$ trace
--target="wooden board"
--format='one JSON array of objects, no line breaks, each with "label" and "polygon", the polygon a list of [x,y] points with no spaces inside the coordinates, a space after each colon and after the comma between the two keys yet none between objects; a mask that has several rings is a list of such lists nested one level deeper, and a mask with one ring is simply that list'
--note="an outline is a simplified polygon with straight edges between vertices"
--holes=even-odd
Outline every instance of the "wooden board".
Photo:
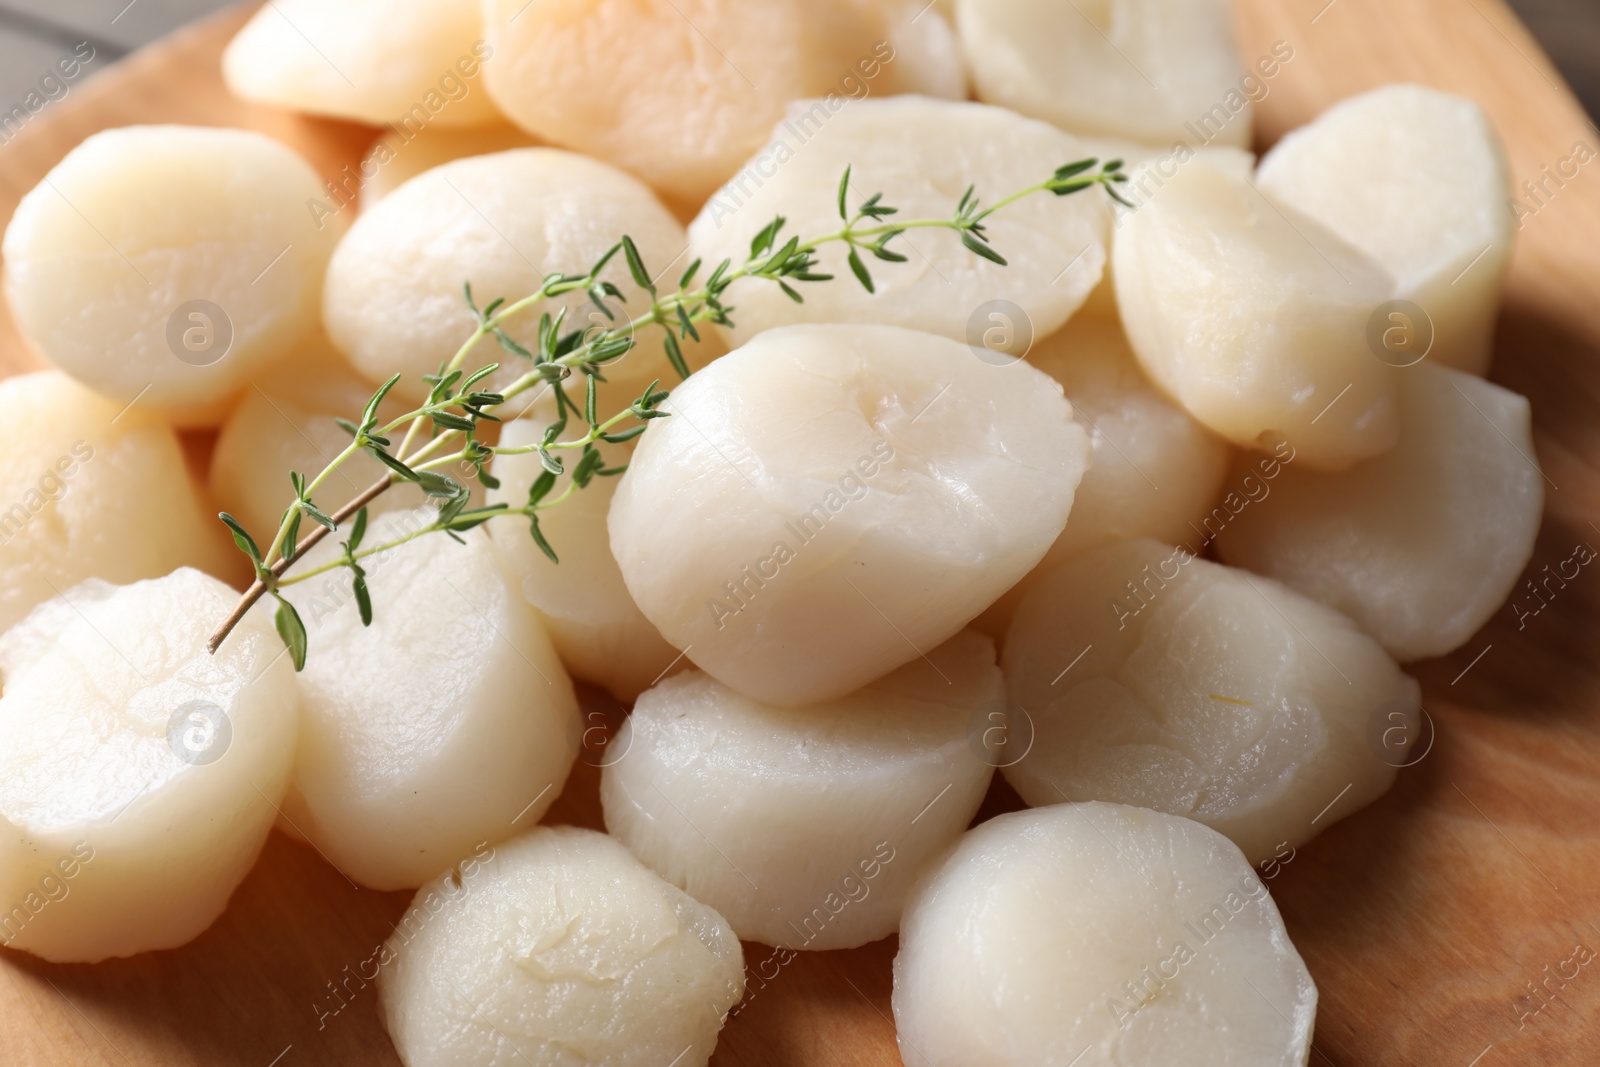
[{"label": "wooden board", "polygon": [[[1269,882],[1322,993],[1313,1063],[1351,1067],[1394,1064],[1481,1067],[1600,1064],[1600,965],[1573,970],[1574,947],[1600,948],[1600,577],[1586,570],[1523,626],[1509,606],[1457,655],[1417,667],[1437,733],[1432,749],[1380,803],[1326,831]],[[356,890],[307,849],[276,836],[221,921],[182,950],[94,966],[54,966],[0,951],[0,1066],[251,1067],[397,1063],[375,1015],[375,992],[355,975],[404,909],[407,896]],[[1282,39],[1295,49],[1258,112],[1263,147],[1343,96],[1391,81],[1415,80],[1474,97],[1487,107],[1508,145],[1518,186],[1600,140],[1526,32],[1496,0],[1240,0],[1241,52],[1251,62]],[[1568,558],[1577,543],[1600,543],[1600,162],[1590,163],[1549,197],[1527,199],[1493,377],[1533,399],[1539,456],[1550,479],[1547,517],[1530,574]],[[217,52],[243,16],[233,11],[187,30],[73,90],[0,151],[0,219],[74,143],[101,127],[156,121],[257,127],[295,146],[328,178],[358,155],[372,131],[245,106],[227,98],[217,75]],[[899,1062],[888,1012],[893,939],[855,951],[803,955],[758,989],[726,1030],[714,1063],[768,1067],[886,1067]],[[582,765],[549,820],[598,825],[595,771]],[[0,372],[35,365],[5,312],[0,312]],[[986,813],[1018,805],[1003,785],[991,795]],[[332,984],[343,984],[348,1005],[330,1016]],[[754,970],[770,953],[750,944],[746,960]]]}]

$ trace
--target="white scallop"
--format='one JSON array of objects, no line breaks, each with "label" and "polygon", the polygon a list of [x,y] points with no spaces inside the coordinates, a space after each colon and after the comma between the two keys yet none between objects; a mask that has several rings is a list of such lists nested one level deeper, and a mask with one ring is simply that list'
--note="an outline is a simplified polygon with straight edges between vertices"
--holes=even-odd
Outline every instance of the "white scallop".
[{"label": "white scallop", "polygon": [[[422,376],[433,373],[470,338],[477,322],[464,300],[463,285],[470,282],[479,308],[500,297],[511,303],[535,292],[550,272],[585,273],[624,235],[633,237],[648,268],[677,277],[687,241],[682,227],[643,184],[608,165],[559,149],[528,148],[456,160],[422,174],[362,213],[332,256],[324,296],[324,318],[330,337],[360,373],[377,382],[402,372],[395,395],[420,400],[429,393]],[[640,348],[607,368],[612,392],[637,395],[652,379],[674,376],[661,348],[660,330],[653,328],[639,333]],[[525,345],[535,345],[540,314],[568,307],[567,329],[610,324],[581,292],[527,310],[506,324],[506,331]],[[463,366],[469,372],[493,362],[502,366],[490,384],[505,385],[531,366],[488,337],[474,347]],[[639,315],[648,308],[648,296],[633,283],[620,253],[603,274],[628,296],[622,312]]]},{"label": "white scallop", "polygon": [[411,127],[476,125],[495,121],[499,115],[483,84],[482,69],[494,53],[484,40],[483,18],[478,0],[275,0],[257,11],[224,50],[222,68],[230,92],[244,100],[376,125],[401,124]]},{"label": "white scallop", "polygon": [[1056,0],[956,0],[956,24],[979,99],[1048,121],[1072,132],[1167,145],[1177,142],[1248,146],[1251,138],[1251,105],[1242,82],[1248,70],[1234,46],[1231,5],[1224,0],[1091,0],[1081,3],[1061,3]]},{"label": "white scallop", "polygon": [[1484,374],[1491,360],[1495,321],[1515,235],[1510,172],[1501,143],[1483,110],[1470,99],[1415,85],[1391,85],[1341,101],[1309,125],[1287,134],[1262,161],[1257,181],[1263,193],[1324,225],[1387,269],[1397,281],[1396,297],[1419,305],[1432,323],[1431,359],[1470,373]]},{"label": "white scallop", "polygon": [[1028,354],[1029,363],[1061,382],[1080,422],[1089,428],[1093,461],[1078,488],[1068,524],[1039,565],[981,617],[980,625],[994,636],[1002,636],[1018,601],[1050,568],[1073,555],[1120,539],[1147,537],[1174,544],[1192,541],[1196,527],[1220,497],[1230,452],[1227,446],[1155,389],[1140,370],[1115,319],[1082,316],[1034,347]]},{"label": "white scallop", "polygon": [[[496,547],[524,597],[538,613],[564,663],[578,677],[607,688],[619,701],[630,702],[683,659],[634,604],[612,551],[606,521],[618,484],[618,477],[598,477],[562,503],[540,513],[541,530],[560,561],[552,562],[536,544],[525,521],[508,518],[493,521],[488,528]],[[502,486],[488,492],[488,502],[524,507],[531,486],[544,469],[537,453],[497,456],[491,470]],[[501,432],[500,446],[521,448],[538,442],[553,419],[553,404],[539,404],[537,417],[508,422]],[[609,468],[628,464],[631,445],[600,445]],[[571,480],[563,474],[550,492],[551,499],[563,493]]]},{"label": "white scallop", "polygon": [[0,915],[0,941],[56,962],[89,962],[183,945],[216,920],[253,863],[269,831],[291,770],[297,729],[292,669],[265,611],[248,614],[214,657],[205,650],[207,636],[238,602],[234,590],[187,567],[162,578],[119,587],[95,580],[70,588],[0,638],[0,901],[23,910]]},{"label": "white scallop", "polygon": [[910,25],[917,9],[907,0],[769,0],[759,5],[721,0],[485,0],[489,38],[498,58],[484,68],[490,92],[509,118],[532,134],[628,169],[692,211],[756,149],[792,100],[831,95],[841,100],[908,92],[950,93],[963,83],[948,66],[951,51],[946,35]]},{"label": "white scallop", "polygon": [[[1229,147],[1205,147],[1197,149],[1180,143],[1161,148],[1113,138],[1084,137],[1082,142],[1092,155],[1102,160],[1122,159],[1129,181],[1118,186],[1118,194],[1133,207],[1107,200],[1106,209],[1112,219],[1112,239],[1127,215],[1155,195],[1187,164],[1197,159],[1247,178],[1254,173],[1256,157],[1251,152]],[[1078,314],[1121,321],[1116,297],[1113,270],[1108,268]]]},{"label": "white scallop", "polygon": [[390,129],[368,152],[361,165],[360,201],[362,210],[368,209],[410,179],[433,168],[454,160],[532,146],[536,143],[529,135],[507,123],[459,128],[430,126],[416,131]]},{"label": "white scallop", "polygon": [[0,633],[17,623],[35,606],[93,576],[119,584],[161,577],[185,564],[232,577],[234,560],[222,526],[207,510],[194,486],[178,439],[168,427],[137,405],[124,411],[123,405],[100,396],[53,370],[0,380],[0,528]]},{"label": "white scallop", "polygon": [[[293,470],[314,479],[352,440],[334,420],[340,417],[358,422],[375,386],[355,374],[319,331],[309,336],[283,364],[254,383],[223,425],[213,448],[208,476],[209,501],[242,522],[260,544],[273,539],[286,508],[295,498],[288,474]],[[363,451],[346,459],[313,496],[314,502],[330,515],[385,476],[389,469]],[[417,487],[399,484],[368,505],[373,514],[420,505],[424,499]],[[385,401],[381,415],[392,420],[408,410],[395,401]]]},{"label": "white scallop", "polygon": [[653,869],[726,917],[740,938],[793,949],[825,950],[856,947],[895,932],[911,881],[927,862],[964,831],[984,798],[994,762],[969,735],[984,730],[987,711],[1004,712],[1004,687],[990,640],[966,630],[920,659],[846,697],[798,708],[777,708],[740,695],[698,671],[671,678],[642,695],[615,745],[619,755],[603,770],[601,791],[607,828]]},{"label": "white scallop", "polygon": [[1289,468],[1272,487],[1273,497],[1243,511],[1221,531],[1217,547],[1225,560],[1274,578],[1351,616],[1401,662],[1443,655],[1464,644],[1505,602],[1532,555],[1542,516],[1545,485],[1533,445],[1528,401],[1506,389],[1457,371],[1423,364],[1403,371],[1401,393],[1402,437],[1394,450],[1336,475]]},{"label": "white scallop", "polygon": [[931,8],[918,0],[868,0],[869,4],[880,9],[887,19],[886,38],[892,53],[892,77],[886,87],[875,86],[872,79],[859,78],[853,83],[842,83],[839,87],[845,96],[886,95],[885,88],[890,92],[911,93],[954,100],[967,100],[970,96],[970,81],[957,34],[950,20],[937,6]]},{"label": "white scallop", "polygon": [[706,1067],[726,1013],[740,999],[744,985],[742,948],[722,917],[649,871],[614,840],[596,832],[568,827],[542,828],[482,850],[420,890],[380,954],[379,996],[381,1016],[405,1067],[568,1067],[579,1062],[604,1067]]},{"label": "white scallop", "polygon": [[1176,543],[1219,496],[1230,452],[1226,445],[1153,388],[1140,370],[1121,328],[1113,321],[1084,319],[1074,321],[1030,352],[1028,362],[1062,383],[1078,419],[1090,428],[1093,460],[1078,490],[1069,524],[1044,561],[1048,564],[1114,540],[1141,536]]},{"label": "white scallop", "polygon": [[1394,283],[1379,267],[1311,220],[1271,203],[1231,168],[1196,159],[1185,165],[1143,205],[1120,220],[1113,251],[1117,298],[1128,337],[1147,375],[1200,422],[1242,447],[1269,449],[1287,438],[1306,466],[1337,470],[1388,450],[1399,437],[1394,370],[1367,347],[1367,320],[1387,299]]},{"label": "white scallop", "polygon": [[967,833],[946,861],[923,879],[907,907],[894,969],[893,1011],[904,1062],[940,1067],[1027,1067],[1074,1062],[1139,1067],[1227,1064],[1254,1067],[1304,1067],[1310,1055],[1318,992],[1263,882],[1229,841],[1196,822],[1117,804],[1068,804],[1003,815]]},{"label": "white scallop", "polygon": [[1129,181],[1118,186],[1118,192],[1128,204],[1109,203],[1108,208],[1114,215],[1115,229],[1119,229],[1123,221],[1156,195],[1183,170],[1192,164],[1208,166],[1243,181],[1251,181],[1257,164],[1253,152],[1231,147],[1207,147],[1195,148],[1182,144],[1176,144],[1164,149],[1129,144],[1125,142],[1086,139],[1085,143],[1102,159],[1120,158],[1125,160]]},{"label": "white scallop", "polygon": [[672,414],[646,431],[613,501],[609,522],[612,547],[634,601],[669,641],[715,679],[764,703],[809,704],[843,696],[950,638],[1037,563],[1064,526],[1090,447],[1057,383],[1023,363],[993,366],[956,341],[889,326],[800,326],[771,331],[691,377],[665,405]]},{"label": "white scallop", "polygon": [[[711,266],[726,258],[742,265],[750,251],[752,237],[779,215],[789,220],[782,237],[816,238],[841,229],[836,192],[845,169],[851,167],[850,208],[879,192],[899,213],[877,225],[924,218],[949,219],[969,184],[985,205],[1049,179],[1058,168],[1093,155],[1081,142],[1049,125],[989,106],[916,97],[854,101],[805,100],[794,104],[769,141],[705,206],[689,229],[694,254]],[[727,291],[735,310],[730,338],[738,344],[774,326],[806,322],[888,323],[980,343],[994,300],[1020,307],[1033,337],[1057,330],[1084,301],[1105,271],[1108,222],[1105,192],[1091,188],[1063,198],[1040,192],[1005,208],[985,222],[988,237],[1009,266],[988,262],[965,248],[955,233],[939,230],[910,231],[891,244],[908,262],[882,262],[861,251],[877,292],[869,293],[853,278],[843,243],[826,244],[817,251],[818,270],[835,281],[798,284],[805,301],[798,305],[769,280],[741,280]],[[1016,352],[1021,343],[1001,346]]]},{"label": "white scallop", "polygon": [[[536,823],[561,791],[578,750],[579,719],[573,689],[533,611],[511,585],[482,530],[474,530],[462,546],[436,532],[366,560],[374,617],[371,627],[363,627],[346,570],[333,571],[300,596],[290,589],[309,634],[308,664],[298,677],[302,711],[301,741],[293,787],[283,806],[288,820],[349,878],[372,889],[391,890],[419,886],[484,841],[496,842]],[[362,547],[375,547],[429,524],[435,514],[427,508],[373,519]],[[306,563],[319,564],[337,555],[318,546]]]},{"label": "white scallop", "polygon": [[1403,727],[1408,745],[1422,732],[1418,685],[1346,617],[1280,585],[1149,540],[1132,540],[1078,556],[1048,574],[1024,599],[1007,634],[1003,662],[1010,697],[1026,712],[1034,731],[1034,745],[1026,757],[1003,771],[1031,806],[1092,799],[1132,804],[1199,820],[1231,838],[1253,862],[1270,857],[1281,844],[1297,845],[1386,792],[1404,759],[1397,735],[1380,745],[1391,722]]},{"label": "white scallop", "polygon": [[22,200],[4,233],[5,291],[22,332],[52,364],[122,405],[134,400],[181,425],[216,425],[238,390],[315,325],[319,287],[339,229],[320,225],[306,204],[324,194],[315,172],[289,149],[262,134],[240,130],[170,126],[137,126],[98,132],[76,147]]}]

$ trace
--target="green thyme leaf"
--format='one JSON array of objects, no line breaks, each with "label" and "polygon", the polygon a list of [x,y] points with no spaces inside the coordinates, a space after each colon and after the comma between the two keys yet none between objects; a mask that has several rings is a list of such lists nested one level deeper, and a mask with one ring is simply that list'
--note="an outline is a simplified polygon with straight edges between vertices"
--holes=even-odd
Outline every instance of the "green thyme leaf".
[{"label": "green thyme leaf", "polygon": [[540,503],[549,493],[556,483],[557,475],[549,470],[543,470],[530,486],[527,506],[531,508]]},{"label": "green thyme leaf", "polygon": [[630,272],[636,284],[642,289],[649,291],[654,295],[655,287],[633,240],[629,236],[624,236],[622,242],[623,248]]},{"label": "green thyme leaf", "polygon": [[618,444],[625,443],[636,438],[648,428],[645,423],[620,432],[603,434],[601,439],[609,443]]},{"label": "green thyme leaf", "polygon": [[685,335],[691,337],[697,342],[701,340],[700,336],[692,321],[689,317],[682,304],[678,304],[677,309],[681,331]]},{"label": "green thyme leaf", "polygon": [[464,492],[463,487],[452,478],[433,471],[423,470],[415,472],[419,485],[428,496],[438,498],[452,498]]},{"label": "green thyme leaf", "polygon": [[380,447],[373,446],[369,450],[372,455],[388,467],[403,480],[409,482],[415,482],[419,480],[418,473]]},{"label": "green thyme leaf", "polygon": [[888,262],[906,262],[908,257],[887,248],[888,243],[901,235],[905,230],[896,229],[883,234],[871,248],[872,252],[878,259]]},{"label": "green thyme leaf", "polygon": [[1101,183],[1094,179],[1080,179],[1059,184],[1051,183],[1050,190],[1057,196],[1068,196]]},{"label": "green thyme leaf", "polygon": [[690,376],[690,371],[685,360],[677,339],[670,330],[663,332],[663,344],[667,357],[673,368],[684,380]]},{"label": "green thyme leaf", "polygon": [[451,531],[459,531],[464,532],[475,528],[499,515],[511,513],[508,504],[502,503],[460,512],[447,520]]},{"label": "green thyme leaf", "polygon": [[[782,216],[777,216],[769,224],[756,234],[751,243],[751,254],[752,258],[759,256],[771,248],[775,242],[778,234],[786,223],[786,219]],[[731,261],[724,261],[723,266],[719,267],[708,286],[714,288],[716,279],[723,273],[725,268],[731,266]]]},{"label": "green thyme leaf", "polygon": [[1054,176],[1055,180],[1059,181],[1071,178],[1083,173],[1095,167],[1098,162],[1096,158],[1089,158],[1062,167],[1055,171]]},{"label": "green thyme leaf", "polygon": [[848,255],[848,263],[856,278],[869,294],[875,293],[875,287],[871,276],[854,247],[852,247]]},{"label": "green thyme leaf", "polygon": [[301,518],[301,511],[298,503],[291,506],[286,516],[287,522],[287,529],[283,541],[281,553],[284,561],[292,561],[295,555]]},{"label": "green thyme leaf", "polygon": [[492,363],[480,368],[462,382],[460,388],[463,394],[469,392],[475,384],[491,375],[500,368],[500,364]]},{"label": "green thyme leaf", "polygon": [[574,468],[572,476],[574,483],[580,488],[587,487],[594,473],[604,465],[604,459],[600,452],[591,445],[585,447],[578,464]]},{"label": "green thyme leaf", "polygon": [[532,360],[535,356],[532,351],[509,335],[505,330],[496,326],[493,331],[494,336],[501,347],[522,359]]},{"label": "green thyme leaf", "polygon": [[995,251],[986,243],[969,231],[962,234],[962,244],[980,257],[1002,266],[1008,266],[1008,261]]},{"label": "green thyme leaf", "polygon": [[363,430],[369,430],[377,425],[379,407],[387,395],[400,380],[401,375],[397,373],[380,386],[369,401],[364,410],[361,426]]},{"label": "green thyme leaf", "polygon": [[224,512],[219,514],[220,520],[230,529],[235,543],[239,550],[245,554],[259,567],[262,562],[261,553],[255,541],[240,523],[230,514]]},{"label": "green thyme leaf", "polygon": [[314,521],[323,526],[331,532],[336,532],[338,528],[334,519],[317,507],[310,500],[302,501],[301,509]]},{"label": "green thyme leaf", "polygon": [[363,626],[370,627],[373,616],[372,604],[364,570],[359,565],[352,563],[351,567],[353,574],[352,582],[354,594]]},{"label": "green thyme leaf", "polygon": [[537,545],[552,562],[559,564],[559,560],[556,553],[547,540],[541,529],[537,514],[529,514],[530,521],[531,535]]},{"label": "green thyme leaf", "polygon": [[274,620],[276,630],[290,653],[296,672],[303,671],[306,662],[308,645],[305,627],[297,611],[289,601],[275,591],[273,595],[278,602]]}]

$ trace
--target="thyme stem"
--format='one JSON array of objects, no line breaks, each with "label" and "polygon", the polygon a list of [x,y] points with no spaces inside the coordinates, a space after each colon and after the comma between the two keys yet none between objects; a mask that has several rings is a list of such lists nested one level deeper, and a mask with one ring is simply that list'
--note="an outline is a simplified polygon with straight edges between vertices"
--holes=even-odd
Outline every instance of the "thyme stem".
[{"label": "thyme stem", "polygon": [[[270,587],[259,577],[246,591],[226,620],[218,626],[206,643],[208,652],[214,655],[228,636],[254,605],[268,593]],[[355,498],[332,514],[335,520],[343,524],[394,484],[392,476],[387,476],[365,490]],[[298,559],[331,532],[324,526],[318,525],[297,544],[294,558]],[[270,568],[275,577],[281,577],[292,561],[281,559]]]},{"label": "thyme stem", "polygon": [[[258,601],[269,594],[279,601],[277,628],[302,668],[307,638],[296,610],[278,591],[341,567],[351,569],[365,622],[371,622],[361,561],[436,531],[456,535],[499,516],[519,515],[529,519],[533,538],[553,561],[558,557],[539,529],[538,512],[561,504],[595,477],[620,474],[624,468],[604,469],[599,443],[620,444],[642,433],[668,395],[653,382],[627,409],[602,421],[597,414],[597,391],[605,366],[634,349],[639,330],[661,326],[664,351],[681,378],[690,375],[678,341],[698,335],[696,324],[733,325],[724,297],[732,283],[751,278],[772,281],[797,303],[804,299],[792,283],[830,282],[834,276],[816,271],[815,253],[826,244],[845,243],[851,272],[869,293],[876,291],[860,252],[893,264],[907,259],[888,246],[910,229],[946,229],[959,233],[965,248],[1003,267],[1007,261],[991,247],[983,223],[997,212],[1040,191],[1064,197],[1099,185],[1117,202],[1128,204],[1114,186],[1127,180],[1120,159],[1102,165],[1090,158],[1060,167],[1048,180],[1015,192],[982,210],[970,186],[950,217],[889,221],[899,210],[882,203],[881,193],[866,198],[852,214],[847,208],[851,170],[846,168],[837,193],[842,229],[812,239],[778,239],[787,221],[780,215],[753,238],[749,258],[737,267],[726,259],[697,286],[691,286],[702,264],[698,260],[681,276],[675,291],[662,295],[630,238],[625,236],[583,275],[552,274],[532,293],[512,302],[497,299],[480,311],[468,284],[464,295],[478,322],[470,335],[436,374],[424,377],[433,386],[427,402],[380,425],[377,409],[401,376],[395,375],[372,396],[360,423],[339,420],[353,440],[311,480],[291,472],[296,493],[264,555],[231,516],[222,517],[256,568],[256,579],[207,642],[212,654]],[[619,289],[600,275],[620,251],[638,288],[650,294],[649,310],[619,324],[561,332],[567,309],[541,315],[536,349],[530,349],[505,332],[509,319],[557,297],[583,292],[613,324],[618,322],[609,300],[626,300]],[[428,495],[442,500],[437,521],[385,544],[361,549],[365,507],[400,481],[417,483]],[[483,485],[499,486],[484,466],[494,455],[539,454],[544,468],[521,509],[502,504],[467,511],[468,489],[439,470],[456,464],[472,467]],[[539,384],[548,384],[556,398],[557,416],[538,444],[515,447],[486,446],[475,438],[481,419],[495,420],[506,403]],[[388,465],[391,472],[329,516],[315,506],[313,496],[337,469],[362,450]],[[487,337],[534,366],[497,392],[477,387],[501,366],[493,363],[464,378],[462,368],[473,349]],[[292,564],[355,515],[356,529],[341,558],[285,578]],[[583,418],[588,430],[581,436],[562,440],[570,414]],[[578,377],[585,387],[581,405],[566,393],[564,385]],[[555,454],[580,452],[570,471]],[[303,539],[297,535],[302,516],[316,523]],[[388,436],[405,426],[399,448],[393,450]],[[558,475],[568,475],[568,485],[551,497]],[[624,431],[616,428],[631,419],[640,424]],[[460,450],[438,454],[459,440]]]}]

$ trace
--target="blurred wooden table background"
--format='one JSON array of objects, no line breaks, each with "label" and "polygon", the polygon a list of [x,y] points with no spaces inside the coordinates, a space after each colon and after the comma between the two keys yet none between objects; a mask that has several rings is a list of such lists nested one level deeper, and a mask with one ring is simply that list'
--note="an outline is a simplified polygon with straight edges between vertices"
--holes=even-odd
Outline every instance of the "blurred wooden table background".
[{"label": "blurred wooden table background", "polygon": [[[165,34],[185,22],[228,5],[226,0],[0,0],[0,115],[19,103],[59,58],[84,41],[94,48],[96,58],[86,69],[90,76],[135,48]],[[1560,69],[1592,116],[1600,116],[1600,0],[1509,0]]]}]

